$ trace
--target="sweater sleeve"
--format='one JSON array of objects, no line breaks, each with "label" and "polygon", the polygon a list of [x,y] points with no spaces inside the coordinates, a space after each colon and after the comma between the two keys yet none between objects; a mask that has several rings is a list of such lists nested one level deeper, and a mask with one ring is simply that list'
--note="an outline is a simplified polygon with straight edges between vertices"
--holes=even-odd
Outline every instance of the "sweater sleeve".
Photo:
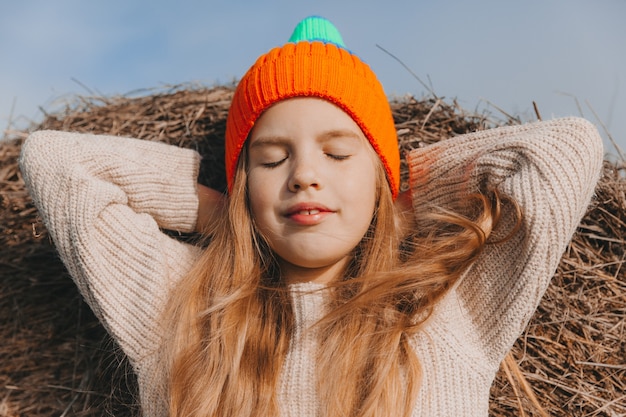
[{"label": "sweater sleeve", "polygon": [[[502,193],[516,201],[522,212],[521,228],[508,240],[503,243],[489,245],[465,275],[455,290],[472,325],[471,334],[465,337],[473,340],[484,353],[492,367],[496,368],[525,327],[538,305],[578,224],[585,213],[600,173],[603,159],[602,141],[595,127],[585,119],[565,118],[516,126],[504,127],[472,133],[440,142],[432,146],[412,151],[408,157],[412,185],[411,189],[414,207],[418,216],[420,208],[430,204],[447,208],[454,207],[458,201],[469,194],[496,188]],[[497,231],[501,237],[511,231],[516,220],[512,206],[506,203],[502,223]]]},{"label": "sweater sleeve", "polygon": [[62,259],[83,296],[103,324],[136,366],[158,346],[161,334],[157,323],[170,288],[190,267],[199,249],[166,236],[161,229],[191,231],[195,224],[198,205],[196,185],[200,156],[194,151],[149,141],[109,136],[49,131],[34,132],[25,142],[20,157],[20,166],[25,182]]}]

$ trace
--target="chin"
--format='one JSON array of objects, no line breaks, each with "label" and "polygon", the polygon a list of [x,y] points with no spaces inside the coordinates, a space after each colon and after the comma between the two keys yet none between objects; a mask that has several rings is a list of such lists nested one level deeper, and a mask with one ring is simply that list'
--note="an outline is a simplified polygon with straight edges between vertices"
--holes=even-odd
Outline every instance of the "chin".
[{"label": "chin", "polygon": [[298,271],[303,274],[307,275],[319,273],[324,274],[330,270],[334,270],[334,274],[340,274],[348,262],[348,257],[346,256],[338,259],[336,258],[327,259],[323,258],[291,258],[281,257],[281,266],[285,272],[289,271],[293,273],[298,273]]}]

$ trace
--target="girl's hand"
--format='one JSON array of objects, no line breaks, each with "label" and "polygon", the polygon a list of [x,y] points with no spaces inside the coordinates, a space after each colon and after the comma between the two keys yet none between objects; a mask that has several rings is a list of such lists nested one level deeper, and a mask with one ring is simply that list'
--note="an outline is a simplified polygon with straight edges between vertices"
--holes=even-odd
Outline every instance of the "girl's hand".
[{"label": "girl's hand", "polygon": [[198,196],[199,203],[198,206],[198,215],[196,223],[195,231],[206,234],[209,234],[214,229],[217,222],[222,218],[226,208],[226,196],[223,194],[215,190],[201,184],[197,184]]}]

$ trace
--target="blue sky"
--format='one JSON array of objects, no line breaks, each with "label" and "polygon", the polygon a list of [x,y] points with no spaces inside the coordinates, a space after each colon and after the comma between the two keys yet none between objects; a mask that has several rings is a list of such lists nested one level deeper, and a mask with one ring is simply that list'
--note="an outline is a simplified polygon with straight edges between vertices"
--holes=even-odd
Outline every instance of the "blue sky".
[{"label": "blue sky", "polygon": [[429,93],[409,72],[376,45],[395,55],[439,96],[457,100],[467,110],[500,108],[527,121],[535,118],[531,103],[535,100],[544,119],[578,114],[604,126],[626,152],[626,0],[529,0],[521,1],[403,0],[317,1],[151,0],[91,0],[24,0],[4,3],[0,8],[0,131],[6,129],[9,120],[16,129],[43,118],[40,107],[50,112],[61,107],[76,94],[114,95],[180,83],[197,83],[208,86],[231,81],[240,77],[259,55],[287,40],[295,24],[306,15],[324,15],[337,25],[348,47],[373,67],[389,95],[412,94],[419,98]]}]

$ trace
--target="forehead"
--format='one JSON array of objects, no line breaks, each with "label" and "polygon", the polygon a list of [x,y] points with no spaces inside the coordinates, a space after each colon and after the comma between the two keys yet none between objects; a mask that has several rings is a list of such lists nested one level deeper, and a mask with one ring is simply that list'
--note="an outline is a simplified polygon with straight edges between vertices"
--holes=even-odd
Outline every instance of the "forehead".
[{"label": "forehead", "polygon": [[345,112],[335,105],[323,99],[310,97],[298,97],[280,101],[269,108],[257,119],[248,139],[253,141],[259,137],[270,135],[277,136],[296,136],[306,134],[320,134],[326,132],[341,132],[365,139],[365,136],[355,121]]}]

